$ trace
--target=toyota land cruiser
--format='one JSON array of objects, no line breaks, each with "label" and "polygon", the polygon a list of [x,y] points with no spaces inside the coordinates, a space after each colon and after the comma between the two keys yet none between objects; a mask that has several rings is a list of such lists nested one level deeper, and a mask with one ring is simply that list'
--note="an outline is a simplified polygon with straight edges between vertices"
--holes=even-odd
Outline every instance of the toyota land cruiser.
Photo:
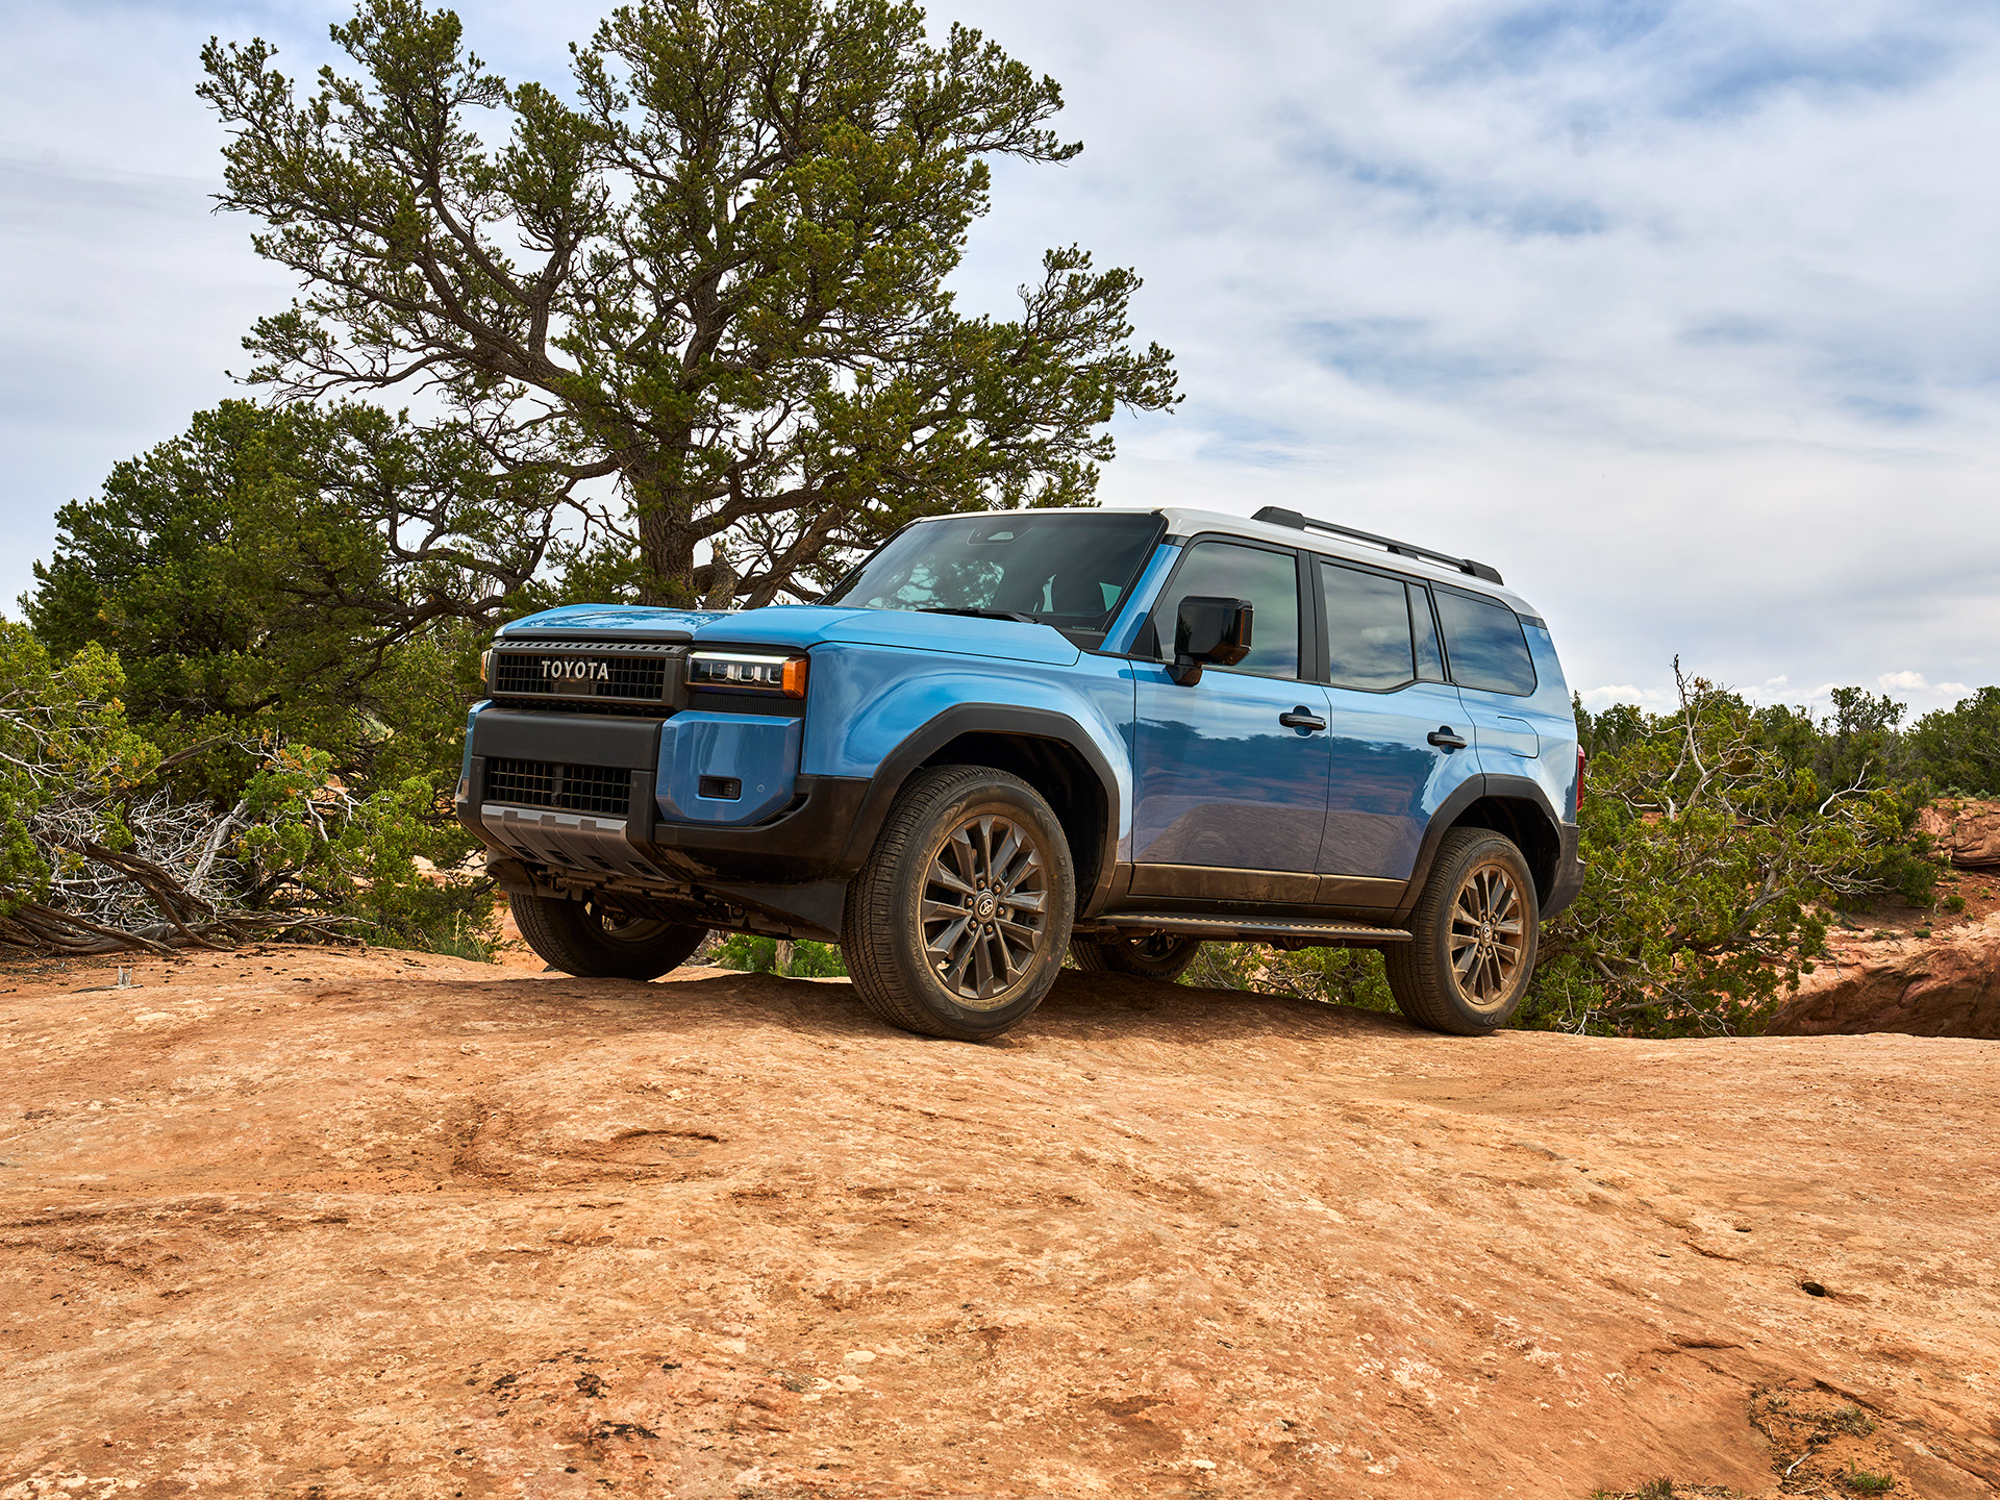
[{"label": "toyota land cruiser", "polygon": [[1571,902],[1581,882],[1575,815],[1584,771],[1567,688],[1546,624],[1488,565],[1267,507],[1250,520],[1189,510],[1047,510],[943,516],[904,527],[816,604],[721,612],[585,605],[542,612],[502,629],[487,656],[486,699],[473,707],[456,803],[533,949],[569,974],[651,979],[686,961],[713,929],[840,943],[858,995],[882,1019],[917,1032],[969,1040],[996,1036],[1027,1018],[1051,987],[1068,952],[1082,970],[1176,978],[1206,939],[1381,947],[1397,1004],[1420,1025],[1469,1036],[1503,1026],[1522,1001],[1536,959],[1539,924]]}]

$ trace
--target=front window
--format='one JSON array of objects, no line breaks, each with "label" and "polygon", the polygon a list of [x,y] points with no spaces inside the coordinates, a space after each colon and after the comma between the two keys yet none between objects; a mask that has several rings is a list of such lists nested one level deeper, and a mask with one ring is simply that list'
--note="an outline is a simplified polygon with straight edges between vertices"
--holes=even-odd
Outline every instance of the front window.
[{"label": "front window", "polygon": [[1219,541],[1200,541],[1190,548],[1156,608],[1154,617],[1164,658],[1171,659],[1180,601],[1194,595],[1244,599],[1253,605],[1252,650],[1231,671],[1268,677],[1294,679],[1300,675],[1300,616],[1296,554],[1259,546]]},{"label": "front window", "polygon": [[1101,638],[1163,530],[1161,517],[1146,513],[1037,514],[1030,512],[950,517],[921,522],[899,533],[820,602],[854,607],[972,615],[1049,624],[1068,633]]}]

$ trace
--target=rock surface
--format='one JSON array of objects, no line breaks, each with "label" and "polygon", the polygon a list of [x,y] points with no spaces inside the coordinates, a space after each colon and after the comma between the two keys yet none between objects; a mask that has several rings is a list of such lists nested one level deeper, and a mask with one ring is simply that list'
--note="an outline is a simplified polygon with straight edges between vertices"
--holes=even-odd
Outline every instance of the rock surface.
[{"label": "rock surface", "polygon": [[1766,1035],[1815,1035],[1890,1032],[1937,1037],[2000,1038],[2000,913],[1973,924],[1953,928],[1924,939],[1906,939],[1822,961],[1765,1027]]},{"label": "rock surface", "polygon": [[106,989],[114,970],[0,971],[0,1496],[679,1497],[1568,1497],[1657,1479],[1765,1494],[1837,1495],[1843,1465],[1895,1476],[1895,1495],[1951,1500],[2000,1492],[2000,1159],[1992,1089],[2000,1043],[1893,1036],[1622,1042],[1514,1032],[1474,1042],[1420,1034],[1393,1018],[1290,1001],[1070,975],[1023,1032],[983,1048],[903,1037],[868,1020],[845,985],[697,971],[658,985],[587,981],[437,958],[280,950],[136,966],[137,988]]},{"label": "rock surface", "polygon": [[1960,868],[1990,869],[2000,866],[2000,804],[1983,801],[1944,799],[1927,807],[1918,815],[1917,828],[1937,841],[1937,850]]}]

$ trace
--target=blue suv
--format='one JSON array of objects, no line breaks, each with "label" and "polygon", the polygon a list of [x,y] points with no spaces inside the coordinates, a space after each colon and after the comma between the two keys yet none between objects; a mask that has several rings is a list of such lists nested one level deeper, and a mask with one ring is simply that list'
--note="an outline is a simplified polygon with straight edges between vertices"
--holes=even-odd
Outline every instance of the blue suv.
[{"label": "blue suv", "polygon": [[921,520],[896,534],[816,604],[713,613],[629,606],[562,607],[508,625],[487,653],[486,698],[472,710],[457,804],[534,950],[569,974],[651,979],[689,959],[712,929],[839,943],[860,997],[884,1020],[916,1032],[968,1040],[996,1036],[1024,1020],[1051,988],[1067,953],[1082,970],[1174,979],[1208,939],[1381,947],[1398,1005],[1425,1027],[1476,1036],[1506,1023],[1527,990],[1542,921],[1569,904],[1581,882],[1575,817],[1583,770],[1568,690],[1545,622],[1487,565],[1266,507],[1251,520],[1180,509],[989,512]]}]

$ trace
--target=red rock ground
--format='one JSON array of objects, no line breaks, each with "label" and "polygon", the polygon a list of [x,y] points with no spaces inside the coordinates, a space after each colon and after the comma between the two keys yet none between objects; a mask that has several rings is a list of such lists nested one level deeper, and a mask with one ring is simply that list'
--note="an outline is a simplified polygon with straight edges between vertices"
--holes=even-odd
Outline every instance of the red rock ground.
[{"label": "red rock ground", "polygon": [[984,1048],[915,1039],[870,1021],[843,984],[693,971],[670,983],[589,982],[434,957],[274,949],[131,966],[139,987],[109,990],[116,966],[0,970],[0,1495],[696,1497],[1204,1496],[1583,1497],[1659,1479],[1777,1495],[1853,1493],[1836,1475],[1888,1474],[1897,1496],[1972,1497],[2000,1492],[2000,1146],[1993,1123],[1998,1043],[1895,1035],[1630,1043],[1515,1032],[1470,1042],[1420,1034],[1393,1018],[1284,1000],[1070,976],[1024,1031]]}]

